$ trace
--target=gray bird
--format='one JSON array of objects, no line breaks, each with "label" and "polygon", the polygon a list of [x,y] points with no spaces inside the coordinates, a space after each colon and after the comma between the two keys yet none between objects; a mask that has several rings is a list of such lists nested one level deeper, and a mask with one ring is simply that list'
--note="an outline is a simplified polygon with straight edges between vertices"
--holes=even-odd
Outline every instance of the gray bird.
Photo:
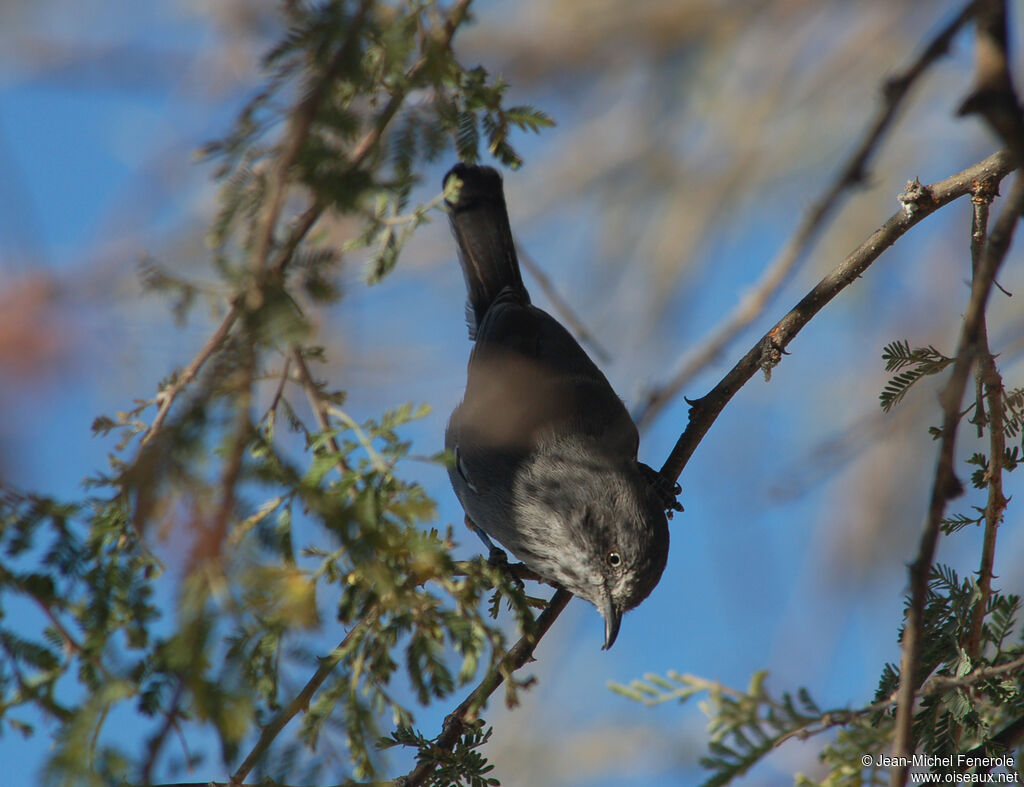
[{"label": "gray bird", "polygon": [[446,432],[446,447],[456,457],[448,475],[470,523],[495,555],[492,536],[535,573],[596,605],[605,622],[604,650],[611,647],[617,637],[623,613],[639,605],[657,585],[666,564],[669,541],[666,508],[679,510],[672,484],[637,459],[639,432],[608,380],[564,327],[546,312],[532,305],[520,273],[506,209],[501,176],[491,167],[457,164],[445,177],[445,185],[453,177],[462,182],[456,201],[447,203],[468,293],[467,316],[474,347],[470,357],[465,398],[452,414]]}]

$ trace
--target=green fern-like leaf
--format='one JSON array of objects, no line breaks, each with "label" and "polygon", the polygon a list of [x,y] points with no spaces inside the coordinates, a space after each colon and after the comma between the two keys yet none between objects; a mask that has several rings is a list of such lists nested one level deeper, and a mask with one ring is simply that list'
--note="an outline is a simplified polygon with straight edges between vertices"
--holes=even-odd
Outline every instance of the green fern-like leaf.
[{"label": "green fern-like leaf", "polygon": [[477,117],[474,113],[466,111],[460,114],[456,131],[455,143],[458,156],[461,161],[468,163],[475,163],[479,158],[479,134]]},{"label": "green fern-like leaf", "polygon": [[555,121],[543,111],[529,105],[517,105],[504,110],[502,114],[505,121],[522,129],[538,133],[543,129],[556,126]]},{"label": "green fern-like leaf", "polygon": [[911,387],[923,377],[940,373],[954,360],[940,353],[934,346],[911,349],[908,342],[904,340],[890,343],[883,348],[882,358],[886,363],[886,371],[893,372],[905,369],[894,376],[885,386],[879,398],[882,408],[887,412],[902,400]]},{"label": "green fern-like leaf", "polygon": [[974,517],[970,517],[963,514],[953,514],[939,521],[943,534],[950,535],[968,526],[974,525],[978,525],[985,519],[981,509],[975,508],[980,514]]},{"label": "green fern-like leaf", "polygon": [[1003,420],[1005,436],[1010,439],[1016,438],[1024,433],[1024,388],[1017,388],[1006,391],[1003,398]]}]

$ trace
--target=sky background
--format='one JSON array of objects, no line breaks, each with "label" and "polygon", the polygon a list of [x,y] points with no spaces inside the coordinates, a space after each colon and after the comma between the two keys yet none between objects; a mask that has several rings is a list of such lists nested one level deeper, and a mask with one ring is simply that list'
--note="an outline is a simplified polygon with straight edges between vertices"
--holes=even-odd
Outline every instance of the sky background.
[{"label": "sky background", "polygon": [[[926,426],[937,421],[936,386],[927,380],[891,415],[883,415],[876,400],[885,380],[880,348],[897,338],[952,351],[967,294],[969,205],[964,201],[923,222],[806,328],[767,384],[758,377],[743,389],[718,420],[682,476],[684,513],[673,520],[669,567],[652,597],[626,617],[615,649],[602,653],[602,623],[595,609],[576,599],[538,648],[528,672],[539,679],[512,713],[496,698],[486,718],[496,729],[488,752],[504,783],[588,786],[699,783],[706,720],[695,704],[645,708],[609,691],[606,684],[675,669],[742,688],[762,668],[775,692],[806,686],[822,707],[857,707],[870,702],[884,663],[895,660],[907,564],[915,553],[936,452]],[[631,407],[647,387],[664,379],[739,302],[831,179],[873,113],[878,88],[958,6],[954,3],[784,2],[591,3],[476,3],[476,25],[458,34],[456,52],[509,79],[511,101],[541,106],[559,123],[555,130],[514,139],[527,165],[504,176],[512,223],[519,241],[605,346],[613,360],[602,366]],[[153,395],[157,381],[192,357],[215,323],[202,307],[179,327],[159,297],[141,297],[135,267],[148,254],[184,275],[214,282],[202,237],[217,193],[209,165],[192,163],[195,149],[223,133],[258,83],[257,58],[278,33],[269,3],[6,1],[0,11],[0,412],[0,477],[13,486],[73,499],[86,476],[103,468],[113,443],[89,436],[92,419]],[[386,282],[367,288],[355,262],[341,272],[346,297],[319,324],[330,364],[317,372],[349,390],[348,412],[360,420],[407,401],[431,403],[434,413],[409,428],[414,453],[429,455],[441,448],[445,420],[461,395],[468,353],[461,277],[443,215],[415,236]],[[907,179],[935,182],[995,151],[995,143],[977,121],[951,117],[971,78],[970,33],[957,37],[952,55],[929,71],[871,169],[872,175],[755,324],[682,392],[699,397],[811,286],[892,213]],[[1022,384],[1023,329],[1019,304],[996,293],[989,330],[1007,384]],[[34,785],[50,744],[45,723],[29,741],[3,729],[0,753],[9,787]],[[405,468],[439,502],[439,524],[456,523],[460,557],[478,553],[441,467],[413,461]],[[787,743],[747,778],[750,784],[789,784],[795,771],[816,774],[817,741]],[[1021,516],[1012,505],[1001,533],[996,573],[1003,591],[1023,591]],[[686,405],[679,396],[642,436],[641,460],[660,466],[686,423]],[[938,555],[964,575],[975,569],[981,533],[970,529],[942,541]],[[1014,250],[999,281],[1012,294],[1024,290],[1021,253]],[[454,154],[423,173],[418,200],[433,198]],[[455,701],[419,711],[418,727],[433,735]],[[129,746],[138,732],[129,715],[111,720],[107,734]],[[185,779],[224,779],[215,759]],[[326,616],[324,648],[341,638]],[[1009,476],[1007,493],[1020,495],[1020,478]],[[549,304],[528,276],[535,302]],[[975,449],[966,429],[961,454]],[[405,772],[399,757],[387,776]],[[950,507],[965,512],[974,496]]]}]

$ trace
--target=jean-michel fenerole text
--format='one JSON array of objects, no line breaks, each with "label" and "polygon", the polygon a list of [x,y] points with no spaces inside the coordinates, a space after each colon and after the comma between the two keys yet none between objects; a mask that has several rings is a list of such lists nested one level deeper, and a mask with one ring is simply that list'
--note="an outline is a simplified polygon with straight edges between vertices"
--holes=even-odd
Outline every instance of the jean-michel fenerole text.
[{"label": "jean-michel fenerole text", "polygon": [[883,755],[879,754],[875,757],[872,765],[879,767],[915,767],[934,768],[941,767],[948,768],[967,769],[976,767],[989,769],[1000,767],[1010,769],[1015,768],[1014,757],[1009,754],[991,757],[970,756],[963,754],[938,755],[916,754],[910,757],[902,757]]}]

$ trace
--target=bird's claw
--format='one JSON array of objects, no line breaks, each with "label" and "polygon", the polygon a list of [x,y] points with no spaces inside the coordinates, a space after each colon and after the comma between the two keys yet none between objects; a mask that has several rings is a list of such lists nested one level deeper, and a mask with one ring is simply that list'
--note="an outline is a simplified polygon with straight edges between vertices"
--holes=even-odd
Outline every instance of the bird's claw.
[{"label": "bird's claw", "polygon": [[513,569],[504,550],[494,544],[486,533],[470,519],[468,514],[465,519],[466,524],[483,542],[488,549],[488,564],[501,571],[508,577],[521,589],[525,587],[522,580]]},{"label": "bird's claw", "polygon": [[523,564],[517,564],[514,567],[509,561],[506,552],[500,548],[492,545],[487,560],[488,564],[502,572],[507,577],[521,590],[525,590],[525,586],[523,581],[516,571],[516,566],[520,566]]},{"label": "bird's claw", "polygon": [[676,481],[668,479],[658,471],[643,463],[638,463],[642,473],[663,505],[668,517],[672,518],[674,511],[682,512],[684,509],[677,499],[681,491],[681,487]]}]

